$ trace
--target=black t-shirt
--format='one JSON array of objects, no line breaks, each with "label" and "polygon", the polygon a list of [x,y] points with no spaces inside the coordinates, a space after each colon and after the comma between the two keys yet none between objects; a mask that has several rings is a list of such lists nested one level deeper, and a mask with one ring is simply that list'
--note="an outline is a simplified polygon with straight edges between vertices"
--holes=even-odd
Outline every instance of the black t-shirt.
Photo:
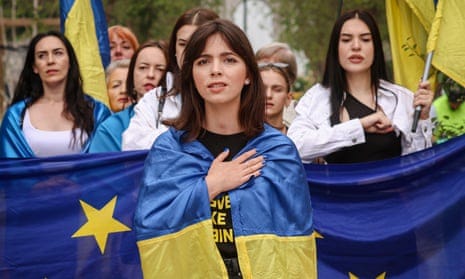
[{"label": "black t-shirt", "polygon": [[[237,252],[234,239],[231,211],[231,206],[228,193],[224,193],[216,197],[210,204],[212,216],[213,230],[213,236],[219,250],[223,258],[237,258]],[[204,130],[199,137],[198,140],[216,157],[227,148],[231,151],[225,161],[229,161],[247,144],[247,139],[243,133],[228,135],[223,135],[217,134]],[[228,176],[232,174],[224,174]]]},{"label": "black t-shirt", "polygon": [[[369,133],[365,132],[366,142],[361,144],[343,148],[340,150],[326,156],[325,159],[328,163],[353,163],[375,161],[395,157],[401,155],[401,138],[393,131],[385,134]],[[350,94],[347,94],[346,100],[344,101],[343,106],[347,109],[350,119],[357,118],[361,118],[373,113],[376,111],[366,106]]]}]

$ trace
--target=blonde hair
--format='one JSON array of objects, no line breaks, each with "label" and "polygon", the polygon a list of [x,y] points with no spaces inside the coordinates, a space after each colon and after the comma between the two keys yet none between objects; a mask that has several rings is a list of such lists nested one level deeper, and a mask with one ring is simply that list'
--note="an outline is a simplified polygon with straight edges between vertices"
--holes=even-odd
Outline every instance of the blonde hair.
[{"label": "blonde hair", "polygon": [[290,82],[290,86],[292,86],[296,80],[297,76],[297,65],[296,58],[294,54],[290,48],[288,44],[280,42],[274,42],[264,46],[257,51],[255,56],[258,63],[265,62],[276,62],[283,63],[289,65],[283,69],[287,74]]}]

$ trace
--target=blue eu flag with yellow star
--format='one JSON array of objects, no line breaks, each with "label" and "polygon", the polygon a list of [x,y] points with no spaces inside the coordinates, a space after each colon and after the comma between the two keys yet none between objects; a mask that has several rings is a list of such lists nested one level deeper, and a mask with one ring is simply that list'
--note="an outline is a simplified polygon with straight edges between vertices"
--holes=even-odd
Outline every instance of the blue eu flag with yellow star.
[{"label": "blue eu flag with yellow star", "polygon": [[367,278],[371,279],[406,278],[465,278],[465,135],[421,152],[388,160],[370,163],[343,165],[306,165],[307,175],[312,197],[314,227],[317,233],[318,278],[345,279]]},{"label": "blue eu flag with yellow star", "polygon": [[142,276],[133,227],[133,214],[137,199],[139,180],[146,152],[129,152],[119,157],[119,153],[103,155],[81,155],[41,159],[6,160],[0,162],[0,278],[141,278]]}]

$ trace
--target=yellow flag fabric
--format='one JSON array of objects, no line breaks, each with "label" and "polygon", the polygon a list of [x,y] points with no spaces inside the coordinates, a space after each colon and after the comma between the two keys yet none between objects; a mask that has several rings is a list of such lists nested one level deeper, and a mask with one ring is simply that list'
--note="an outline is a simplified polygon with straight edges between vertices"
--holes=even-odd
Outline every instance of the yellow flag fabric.
[{"label": "yellow flag fabric", "polygon": [[[212,237],[213,233],[211,219],[189,226],[178,232],[137,242],[141,259],[142,268],[144,276],[150,278],[154,275],[158,278],[220,278],[227,279],[228,275],[220,254]],[[265,234],[261,235],[242,236],[236,238],[236,245],[243,278],[316,278],[316,246],[314,233],[310,236],[303,236],[283,237]],[[203,255],[197,257],[194,255]]]},{"label": "yellow flag fabric", "polygon": [[432,25],[427,45],[428,51],[434,50],[432,64],[434,67],[448,76],[458,83],[465,87],[465,0],[438,0],[435,16]]},{"label": "yellow flag fabric", "polygon": [[90,0],[75,0],[68,13],[64,25],[64,32],[66,36],[71,42],[78,58],[80,68],[83,81],[84,92],[108,105],[108,100],[105,79],[104,67],[100,58],[100,54],[96,31],[92,5]]},{"label": "yellow flag fabric", "polygon": [[[434,17],[434,5],[433,0],[386,0],[386,11],[389,34],[393,64],[394,78],[395,82],[415,92],[422,77],[426,58],[426,47],[428,36]],[[430,82],[434,83],[433,78],[429,78]]]}]

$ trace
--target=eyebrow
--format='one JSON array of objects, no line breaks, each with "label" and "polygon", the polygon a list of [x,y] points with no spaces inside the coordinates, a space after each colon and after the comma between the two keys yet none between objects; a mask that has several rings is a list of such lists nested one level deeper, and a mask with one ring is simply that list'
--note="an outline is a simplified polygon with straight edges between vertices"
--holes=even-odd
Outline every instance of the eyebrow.
[{"label": "eyebrow", "polygon": [[[47,53],[49,51],[47,50],[40,50],[35,52],[37,54]],[[60,47],[58,48],[52,49],[52,53],[54,51],[60,50],[64,50],[64,48]]]},{"label": "eyebrow", "polygon": [[[220,57],[229,56],[229,55],[238,56],[237,54],[231,51],[226,51],[228,52],[224,52],[220,53]],[[204,57],[213,57],[213,55],[206,53],[202,53],[199,57],[199,58]]]},{"label": "eyebrow", "polygon": [[[351,33],[350,33],[341,33],[341,36],[346,36],[351,37],[355,35]],[[372,35],[371,32],[369,32],[365,33],[359,34],[359,36],[370,36]]]}]

